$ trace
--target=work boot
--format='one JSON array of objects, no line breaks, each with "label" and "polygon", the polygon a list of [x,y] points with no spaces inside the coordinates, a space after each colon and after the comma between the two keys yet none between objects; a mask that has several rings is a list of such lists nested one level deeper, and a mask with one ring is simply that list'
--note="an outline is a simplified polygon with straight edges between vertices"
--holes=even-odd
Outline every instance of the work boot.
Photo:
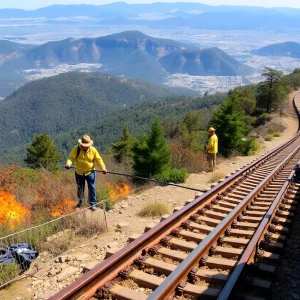
[{"label": "work boot", "polygon": [[82,205],[78,203],[74,208],[78,210],[82,207]]},{"label": "work boot", "polygon": [[97,208],[95,206],[91,206],[89,209],[92,211],[96,211]]}]

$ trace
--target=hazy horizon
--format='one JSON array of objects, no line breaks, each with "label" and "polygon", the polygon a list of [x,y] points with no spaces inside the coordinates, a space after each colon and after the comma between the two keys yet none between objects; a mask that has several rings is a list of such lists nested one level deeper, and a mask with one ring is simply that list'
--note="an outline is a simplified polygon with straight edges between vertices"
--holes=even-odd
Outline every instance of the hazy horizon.
[{"label": "hazy horizon", "polygon": [[125,2],[129,4],[146,4],[158,2],[165,2],[172,3],[179,2],[200,3],[213,6],[216,5],[224,5],[229,6],[233,5],[244,6],[249,6],[272,7],[279,7],[300,8],[300,0],[291,0],[287,1],[281,0],[265,0],[263,6],[261,0],[207,0],[199,1],[175,0],[171,1],[165,0],[156,1],[146,0],[138,0],[116,1],[106,0],[102,1],[96,0],[58,0],[27,0],[26,2],[22,0],[12,0],[5,3],[4,4],[2,0],[0,4],[0,9],[7,8],[15,8],[27,10],[33,10],[45,7],[56,4],[64,5],[77,4],[100,5],[117,2]]}]

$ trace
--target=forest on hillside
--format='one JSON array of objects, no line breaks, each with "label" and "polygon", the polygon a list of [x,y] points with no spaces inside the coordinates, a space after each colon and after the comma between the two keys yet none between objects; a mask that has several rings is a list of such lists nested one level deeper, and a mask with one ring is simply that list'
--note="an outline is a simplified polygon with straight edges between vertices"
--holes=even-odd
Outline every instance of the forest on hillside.
[{"label": "forest on hillside", "polygon": [[51,135],[55,135],[68,130],[77,126],[83,125],[100,119],[114,111],[121,110],[133,104],[163,98],[172,95],[172,92],[162,87],[139,81],[108,75],[97,73],[84,73],[74,72],[57,75],[53,77],[37,80],[27,84],[16,91],[12,95],[0,102],[0,145],[3,150],[10,152],[10,149],[14,147],[23,146],[31,140],[35,134],[43,132]]},{"label": "forest on hillside", "polygon": [[[0,125],[11,124],[15,127],[19,120],[25,121],[26,126],[21,122],[19,131],[1,131],[5,137],[1,140],[7,142],[2,145],[2,162],[9,163],[17,162],[24,165],[25,151],[35,134],[40,133],[49,134],[57,145],[62,157],[65,157],[82,134],[87,134],[91,135],[100,151],[108,154],[112,153],[111,146],[118,141],[125,126],[134,137],[138,138],[149,132],[151,123],[158,116],[164,129],[165,137],[170,145],[175,142],[184,140],[194,152],[198,152],[206,141],[206,128],[210,125],[217,127],[220,134],[221,143],[220,154],[227,155],[234,152],[246,155],[256,150],[255,140],[247,136],[252,129],[268,121],[272,112],[284,108],[286,96],[292,89],[296,89],[300,84],[300,73],[297,68],[292,74],[284,76],[281,71],[266,68],[262,75],[263,81],[259,84],[237,88],[226,94],[207,95],[203,97],[173,96],[161,88],[146,84],[147,86],[132,84],[136,81],[124,80],[120,82],[119,78],[107,75],[97,75],[89,74],[82,77],[75,73],[60,75],[50,81],[56,83],[61,94],[49,92],[53,84],[47,87],[49,101],[31,101],[32,94],[23,94],[15,93],[3,103],[13,106],[17,103],[14,121],[10,117],[11,113],[3,114]],[[37,81],[34,85],[30,85],[29,92],[33,93],[35,99],[39,99],[38,95],[45,86],[43,81]],[[168,96],[159,100],[150,100],[154,95]],[[247,142],[234,142],[234,135],[237,140]],[[10,137],[14,134],[16,139]],[[98,95],[102,96],[99,100]]]}]

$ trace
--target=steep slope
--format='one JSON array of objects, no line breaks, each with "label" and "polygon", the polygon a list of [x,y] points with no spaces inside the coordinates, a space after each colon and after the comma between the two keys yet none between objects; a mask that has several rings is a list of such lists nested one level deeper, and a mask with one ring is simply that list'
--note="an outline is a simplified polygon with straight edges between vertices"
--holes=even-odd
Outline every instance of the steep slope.
[{"label": "steep slope", "polygon": [[13,42],[6,40],[0,40],[0,70],[1,68],[0,75],[0,97],[10,94],[12,92],[22,85],[25,81],[25,77],[17,72],[17,68],[13,68],[9,67],[10,62],[19,61],[24,57],[24,53],[35,46],[31,45],[23,44]]},{"label": "steep slope", "polygon": [[5,40],[0,40],[0,65],[1,65],[7,61],[15,59],[23,55],[23,53],[30,49],[34,47],[33,45],[22,44]]},{"label": "steep slope", "polygon": [[201,50],[179,50],[172,53],[160,59],[161,63],[168,72],[172,74],[175,73],[185,73],[190,75],[199,76],[207,76],[211,75],[228,76],[243,75],[249,73],[251,70],[251,68],[238,62],[238,61],[228,55],[223,51],[217,48],[208,48]]},{"label": "steep slope", "polygon": [[83,73],[73,72],[31,82],[18,90],[6,99],[0,102],[0,146],[5,149],[29,142],[35,134],[42,132],[52,134],[68,130],[77,126],[86,124],[100,119],[114,111],[122,110],[130,105],[173,95],[168,90],[147,83],[96,73]]},{"label": "steep slope", "polygon": [[283,43],[273,44],[258,49],[252,50],[251,53],[262,56],[284,56],[296,58],[300,58],[300,44],[295,42],[287,42]]}]

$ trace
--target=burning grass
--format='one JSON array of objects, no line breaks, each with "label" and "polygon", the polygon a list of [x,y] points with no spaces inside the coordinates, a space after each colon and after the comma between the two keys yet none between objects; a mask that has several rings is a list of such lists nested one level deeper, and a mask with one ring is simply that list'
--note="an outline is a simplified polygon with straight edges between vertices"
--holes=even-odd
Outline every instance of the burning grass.
[{"label": "burning grass", "polygon": [[106,186],[107,186],[109,190],[109,194],[110,198],[114,201],[118,201],[129,195],[132,189],[131,186],[123,182],[119,185],[106,182]]},{"label": "burning grass", "polygon": [[63,199],[62,201],[57,203],[52,209],[51,207],[51,215],[54,217],[59,217],[66,214],[71,213],[69,212],[73,211],[73,210],[77,203],[78,202],[72,199]]},{"label": "burning grass", "polygon": [[[1,205],[0,218],[1,236],[49,221],[55,218],[60,217],[73,211],[77,203],[76,186],[74,178],[74,173],[68,172],[51,173],[43,169],[39,170],[23,169],[17,166],[11,166],[9,167],[0,165],[0,207]],[[97,191],[98,200],[105,200],[108,208],[112,208],[115,202],[125,197],[131,193],[132,187],[126,183],[117,179],[117,182],[109,181],[103,182],[104,176],[98,176],[96,184],[100,186]],[[110,179],[105,176],[105,180]],[[86,190],[86,199],[87,197],[87,188]]]},{"label": "burning grass", "polygon": [[[1,208],[0,213],[0,237],[4,237],[13,233],[25,230],[16,237],[11,237],[2,242],[8,245],[12,243],[27,242],[35,249],[39,249],[49,236],[53,235],[68,228],[72,228],[76,235],[88,237],[104,230],[104,226],[103,218],[92,216],[73,217],[72,220],[60,220],[35,229],[27,231],[25,229],[34,226],[38,226],[69,213],[73,212],[77,203],[76,198],[76,186],[74,178],[74,173],[68,172],[50,173],[43,169],[39,170],[23,169],[18,166],[0,166],[0,204]],[[97,184],[101,186],[100,190],[105,190],[105,197],[113,204],[131,192],[131,188],[127,183],[113,182],[103,182],[104,176],[99,176]],[[87,188],[86,190],[86,199],[87,197]]]},{"label": "burning grass", "polygon": [[0,215],[0,224],[8,226],[10,229],[14,229],[17,225],[23,224],[27,222],[29,222],[31,215],[30,209],[16,201],[15,196],[12,194],[0,189],[0,208],[1,206]]},{"label": "burning grass", "polygon": [[105,207],[106,212],[107,211],[111,210],[114,206],[115,203],[128,196],[132,191],[132,187],[126,183],[124,182],[118,183],[113,183],[105,182],[104,187],[101,188],[97,190],[97,197],[98,201],[100,200],[104,203]]},{"label": "burning grass", "polygon": [[[84,242],[89,238],[106,230],[103,211],[99,209],[95,212],[85,209],[75,212],[74,210],[77,203],[76,186],[74,178],[74,173],[65,171],[56,173],[51,173],[43,169],[37,170],[23,169],[17,166],[0,166],[0,246],[7,247],[12,244],[24,243],[25,242],[29,244],[31,248],[40,252],[46,250],[49,254],[49,260],[54,256],[61,254],[73,247]],[[106,192],[103,199],[107,199],[113,203],[127,196],[131,191],[131,187],[127,184],[113,178],[112,181],[105,183],[104,176],[98,176],[96,184],[99,190]],[[5,265],[0,263],[0,286],[19,275],[20,271],[18,265],[13,264]],[[87,198],[88,188],[84,197]],[[105,176],[105,180],[110,179]]]}]

